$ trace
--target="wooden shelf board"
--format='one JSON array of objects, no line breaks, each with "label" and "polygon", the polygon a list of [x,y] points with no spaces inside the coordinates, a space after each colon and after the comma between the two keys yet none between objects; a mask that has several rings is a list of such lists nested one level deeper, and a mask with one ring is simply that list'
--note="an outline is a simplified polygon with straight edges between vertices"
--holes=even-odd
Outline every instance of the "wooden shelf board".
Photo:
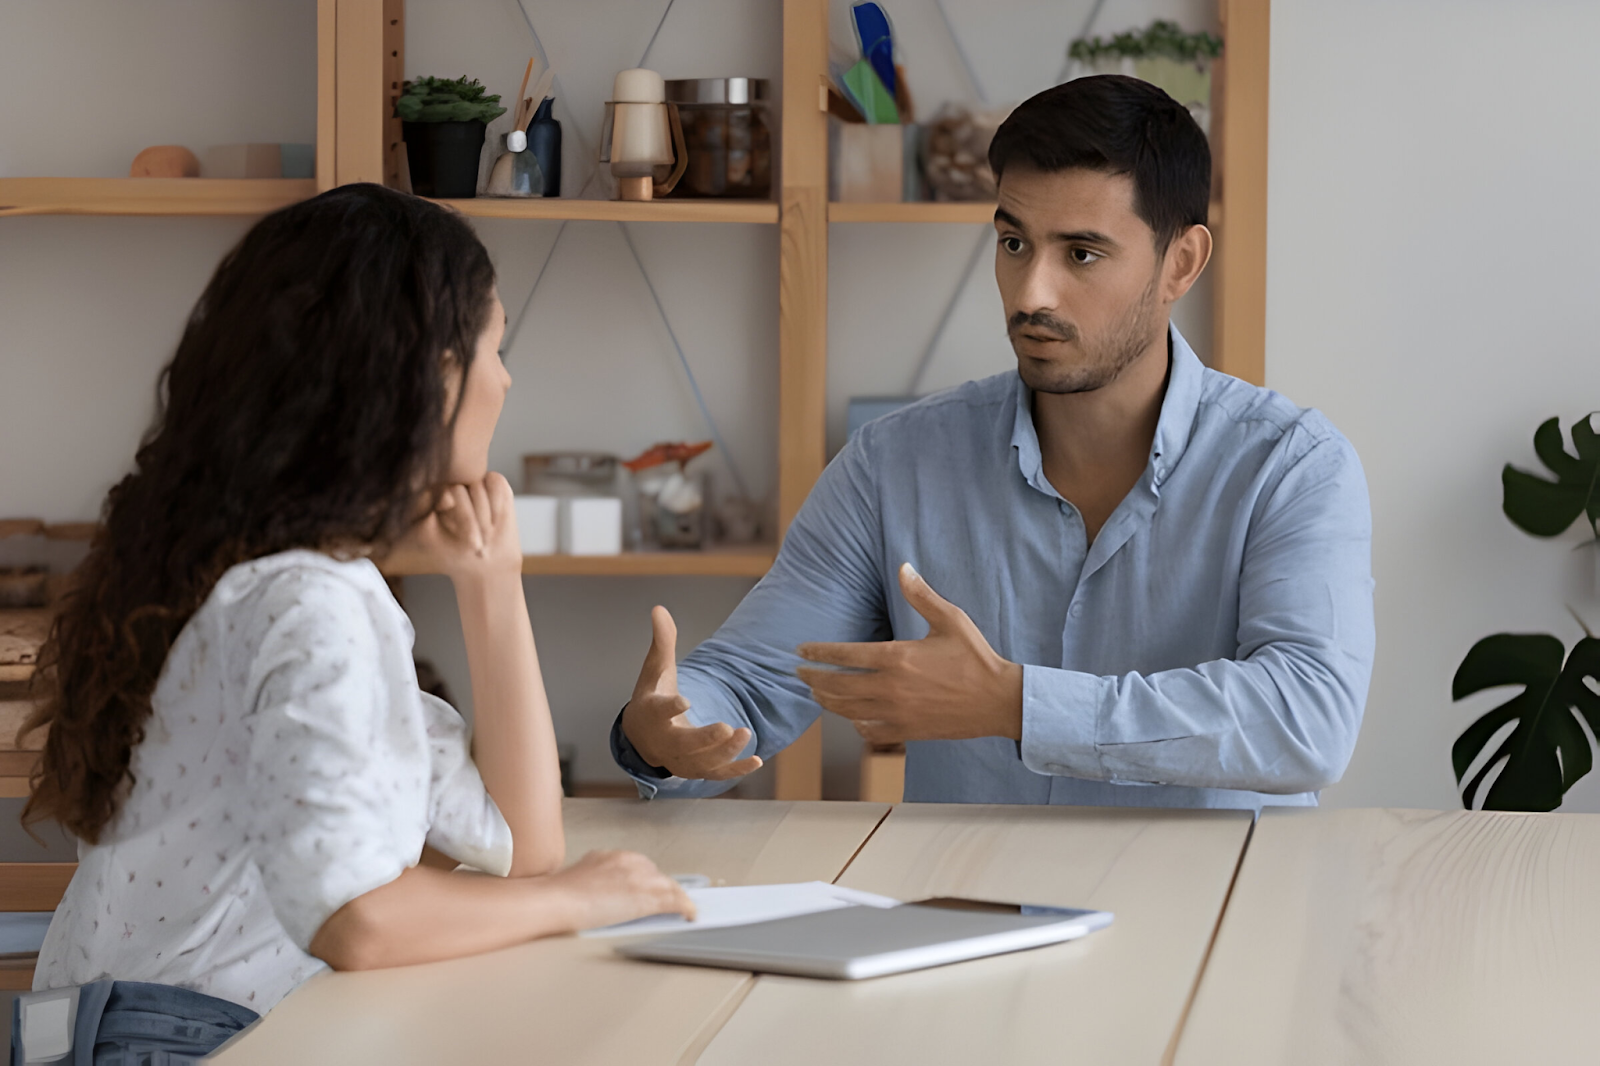
[{"label": "wooden shelf board", "polygon": [[29,861],[0,863],[0,912],[38,912],[54,910],[58,905],[77,867],[76,862],[38,862]]},{"label": "wooden shelf board", "polygon": [[[722,576],[761,577],[769,569],[775,556],[775,549],[768,545],[714,548],[705,550],[627,552],[609,556],[539,555],[524,556],[522,570],[525,575],[556,576]],[[388,576],[416,575],[428,572],[425,566],[397,554],[383,563],[380,568]]]},{"label": "wooden shelf board", "polygon": [[0,178],[0,215],[57,214],[115,215],[260,215],[316,194],[315,180],[311,179],[106,178]]},{"label": "wooden shelf board", "polygon": [[923,202],[893,203],[864,203],[830,202],[828,206],[828,222],[962,223],[990,223],[993,219],[996,205],[991,202],[947,203]]},{"label": "wooden shelf board", "polygon": [[507,199],[481,197],[469,199],[443,199],[434,201],[449,206],[470,217],[641,222],[710,222],[776,224],[779,219],[778,204],[767,201],[745,200],[664,200],[643,202],[555,198]]},{"label": "wooden shelf board", "polygon": [[37,959],[35,958],[0,960],[0,991],[15,992],[31,991]]},{"label": "wooden shelf board", "polygon": [[[994,203],[851,203],[831,202],[828,206],[828,221],[841,223],[864,222],[927,223],[931,222],[952,223],[987,223],[992,221],[995,208]],[[1208,208],[1208,225],[1213,228],[1220,227],[1222,220],[1222,203],[1213,199]]]}]

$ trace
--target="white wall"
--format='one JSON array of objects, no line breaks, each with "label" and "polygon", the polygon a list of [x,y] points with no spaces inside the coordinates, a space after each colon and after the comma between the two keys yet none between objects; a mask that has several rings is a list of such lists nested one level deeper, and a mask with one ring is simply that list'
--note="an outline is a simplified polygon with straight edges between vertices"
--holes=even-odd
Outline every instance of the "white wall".
[{"label": "white wall", "polygon": [[[1594,338],[1600,220],[1592,205],[1600,183],[1600,101],[1593,90],[1593,41],[1600,36],[1600,5],[1582,0],[1414,0],[1403,5],[1375,0],[1278,0],[1273,4],[1269,200],[1268,380],[1271,387],[1324,410],[1351,439],[1365,463],[1374,511],[1379,650],[1367,716],[1353,765],[1324,799],[1333,805],[1459,806],[1448,753],[1455,736],[1506,691],[1451,705],[1450,677],[1471,644],[1494,631],[1551,632],[1569,643],[1583,634],[1563,605],[1571,603],[1600,630],[1592,548],[1575,551],[1577,531],[1553,544],[1523,535],[1500,514],[1499,468],[1507,461],[1541,471],[1530,446],[1534,427],[1553,414],[1568,422],[1600,407],[1600,353]],[[1600,775],[1591,774],[1570,793],[1567,809],[1600,810]]]}]

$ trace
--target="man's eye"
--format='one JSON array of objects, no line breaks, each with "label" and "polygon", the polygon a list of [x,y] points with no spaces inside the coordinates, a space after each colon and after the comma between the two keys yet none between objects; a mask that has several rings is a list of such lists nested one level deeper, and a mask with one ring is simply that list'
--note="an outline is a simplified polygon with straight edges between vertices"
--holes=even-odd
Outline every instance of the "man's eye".
[{"label": "man's eye", "polygon": [[1008,253],[1013,255],[1018,254],[1022,251],[1024,246],[1023,242],[1020,238],[1013,236],[1007,236],[1000,239],[1001,246]]},{"label": "man's eye", "polygon": [[1086,248],[1077,247],[1070,250],[1069,255],[1073,263],[1079,265],[1087,265],[1103,258],[1100,254]]}]

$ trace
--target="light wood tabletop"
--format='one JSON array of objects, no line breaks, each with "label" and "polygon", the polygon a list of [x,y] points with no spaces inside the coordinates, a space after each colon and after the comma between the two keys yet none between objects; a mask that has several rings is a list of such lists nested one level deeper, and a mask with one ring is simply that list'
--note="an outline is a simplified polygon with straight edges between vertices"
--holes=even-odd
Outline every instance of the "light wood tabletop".
[{"label": "light wood tabletop", "polygon": [[1361,1063],[1365,1066],[1596,1061],[1595,1010],[1600,1000],[1600,815],[1386,810],[1266,812],[1258,825],[1176,1056],[1179,1066]]},{"label": "light wood tabletop", "polygon": [[[587,1064],[690,1062],[749,990],[754,979],[746,973],[635,962],[613,954],[611,941],[562,937],[479,956],[408,968],[317,976],[284,1000],[253,1030],[214,1058],[225,1066],[369,1062],[397,1066],[465,1062],[523,1062]],[[643,852],[669,873],[702,873],[718,883],[745,884],[835,879],[889,809],[879,804],[713,800],[656,801],[579,799],[566,801],[565,819],[570,857],[595,848],[623,848]]]},{"label": "light wood tabletop", "polygon": [[1199,975],[1251,825],[1249,812],[976,806],[916,804],[896,806],[838,883],[907,900],[945,895],[1114,910],[1115,924],[1080,941],[875,980],[840,983],[763,975],[699,1060],[705,1066],[878,1063],[1160,1063],[1167,1054]]}]

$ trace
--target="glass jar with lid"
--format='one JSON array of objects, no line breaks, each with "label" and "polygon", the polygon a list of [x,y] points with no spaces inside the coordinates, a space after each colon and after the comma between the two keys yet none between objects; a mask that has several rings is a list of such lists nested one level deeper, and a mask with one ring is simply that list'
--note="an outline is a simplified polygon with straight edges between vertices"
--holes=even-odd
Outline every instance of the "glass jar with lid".
[{"label": "glass jar with lid", "polygon": [[668,80],[665,84],[666,100],[678,106],[688,155],[687,168],[673,193],[672,197],[769,198],[771,190],[772,158],[767,79],[736,77]]}]

